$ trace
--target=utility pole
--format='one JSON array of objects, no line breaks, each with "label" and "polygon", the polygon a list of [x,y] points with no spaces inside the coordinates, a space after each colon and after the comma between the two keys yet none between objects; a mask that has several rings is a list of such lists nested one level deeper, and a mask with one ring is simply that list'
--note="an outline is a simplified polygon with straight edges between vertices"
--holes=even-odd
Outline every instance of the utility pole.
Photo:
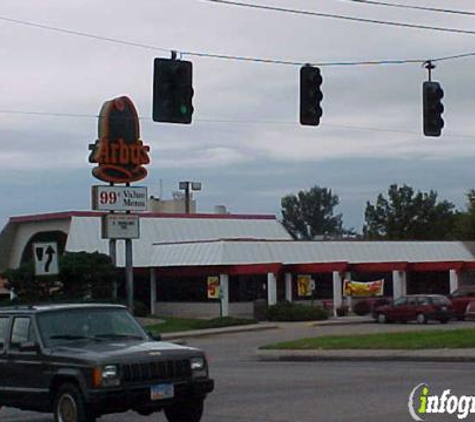
[{"label": "utility pole", "polygon": [[203,188],[201,182],[184,181],[180,181],[179,184],[179,189],[185,191],[185,212],[186,214],[190,214],[191,191],[199,191]]}]

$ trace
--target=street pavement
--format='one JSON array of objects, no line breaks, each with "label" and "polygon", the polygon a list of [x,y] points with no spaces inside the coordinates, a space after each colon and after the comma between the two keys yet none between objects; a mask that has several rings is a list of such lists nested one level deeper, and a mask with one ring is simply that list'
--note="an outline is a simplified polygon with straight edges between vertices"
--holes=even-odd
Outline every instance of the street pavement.
[{"label": "street pavement", "polygon": [[[344,319],[322,323],[289,323],[277,324],[263,323],[244,331],[244,327],[229,330],[223,329],[212,333],[208,332],[182,333],[163,337],[204,349],[210,361],[211,375],[216,381],[216,390],[208,397],[202,422],[291,422],[374,421],[397,422],[410,420],[407,409],[408,396],[412,388],[422,382],[428,383],[434,390],[441,391],[447,387],[460,394],[473,394],[473,374],[475,364],[470,362],[398,362],[393,360],[383,361],[367,358],[360,362],[350,361],[260,361],[257,350],[261,346],[276,342],[329,334],[348,334],[421,330],[454,329],[465,327],[475,327],[475,322],[453,323],[443,326],[436,324],[379,325],[363,319],[357,320]],[[17,411],[13,409],[1,409],[0,420],[8,422],[52,422],[51,415]],[[163,414],[143,417],[131,412],[125,414],[111,415],[100,418],[99,422],[166,422]],[[430,421],[458,419],[436,418],[431,415]]]}]

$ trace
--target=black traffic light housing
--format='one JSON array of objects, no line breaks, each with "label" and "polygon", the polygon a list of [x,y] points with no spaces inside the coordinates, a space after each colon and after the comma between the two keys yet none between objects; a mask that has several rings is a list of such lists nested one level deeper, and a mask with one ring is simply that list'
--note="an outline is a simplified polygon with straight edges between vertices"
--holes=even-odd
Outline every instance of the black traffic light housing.
[{"label": "black traffic light housing", "polygon": [[172,59],[155,58],[154,63],[153,100],[153,120],[159,122],[190,124],[192,120],[193,109],[192,100],[194,93],[192,83],[192,62]]},{"label": "black traffic light housing", "polygon": [[441,116],[444,111],[444,107],[441,101],[444,95],[442,88],[438,82],[427,81],[423,83],[423,127],[424,135],[437,137],[441,135],[442,128],[444,127],[444,121]]},{"label": "black traffic light housing", "polygon": [[301,125],[310,125],[315,126],[319,125],[323,112],[320,104],[323,98],[323,94],[321,90],[321,85],[323,81],[320,70],[319,68],[307,65],[300,68],[300,121]]}]

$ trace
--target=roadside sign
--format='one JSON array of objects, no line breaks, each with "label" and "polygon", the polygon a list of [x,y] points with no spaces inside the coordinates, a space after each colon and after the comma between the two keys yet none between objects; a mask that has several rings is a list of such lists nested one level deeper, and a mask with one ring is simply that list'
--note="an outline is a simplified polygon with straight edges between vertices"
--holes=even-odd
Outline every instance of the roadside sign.
[{"label": "roadside sign", "polygon": [[221,294],[220,283],[219,277],[215,276],[208,276],[207,279],[207,291],[208,299],[217,299],[221,298]]},{"label": "roadside sign", "polygon": [[135,239],[140,237],[139,222],[139,218],[137,215],[123,214],[109,214],[102,217],[102,238],[107,239]]},{"label": "roadside sign", "polygon": [[312,292],[316,290],[316,284],[314,279],[311,279],[310,282],[310,289]]},{"label": "roadside sign", "polygon": [[58,258],[58,247],[56,242],[39,242],[33,244],[33,252],[35,268],[35,273],[37,276],[46,275],[56,275],[59,273]]},{"label": "roadside sign", "polygon": [[299,297],[310,297],[311,295],[311,276],[309,275],[298,275],[297,278],[297,292]]},{"label": "roadside sign", "polygon": [[114,186],[96,185],[92,187],[92,209],[100,211],[147,211],[147,187],[139,186]]}]

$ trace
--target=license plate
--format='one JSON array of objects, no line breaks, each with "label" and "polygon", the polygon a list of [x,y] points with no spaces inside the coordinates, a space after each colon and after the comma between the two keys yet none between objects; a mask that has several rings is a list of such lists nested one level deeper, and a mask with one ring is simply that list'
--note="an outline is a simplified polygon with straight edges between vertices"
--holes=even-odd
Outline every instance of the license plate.
[{"label": "license plate", "polygon": [[156,400],[161,400],[171,398],[175,397],[174,396],[174,385],[172,384],[159,384],[157,385],[153,385],[150,390],[151,396],[151,400],[155,401]]}]

